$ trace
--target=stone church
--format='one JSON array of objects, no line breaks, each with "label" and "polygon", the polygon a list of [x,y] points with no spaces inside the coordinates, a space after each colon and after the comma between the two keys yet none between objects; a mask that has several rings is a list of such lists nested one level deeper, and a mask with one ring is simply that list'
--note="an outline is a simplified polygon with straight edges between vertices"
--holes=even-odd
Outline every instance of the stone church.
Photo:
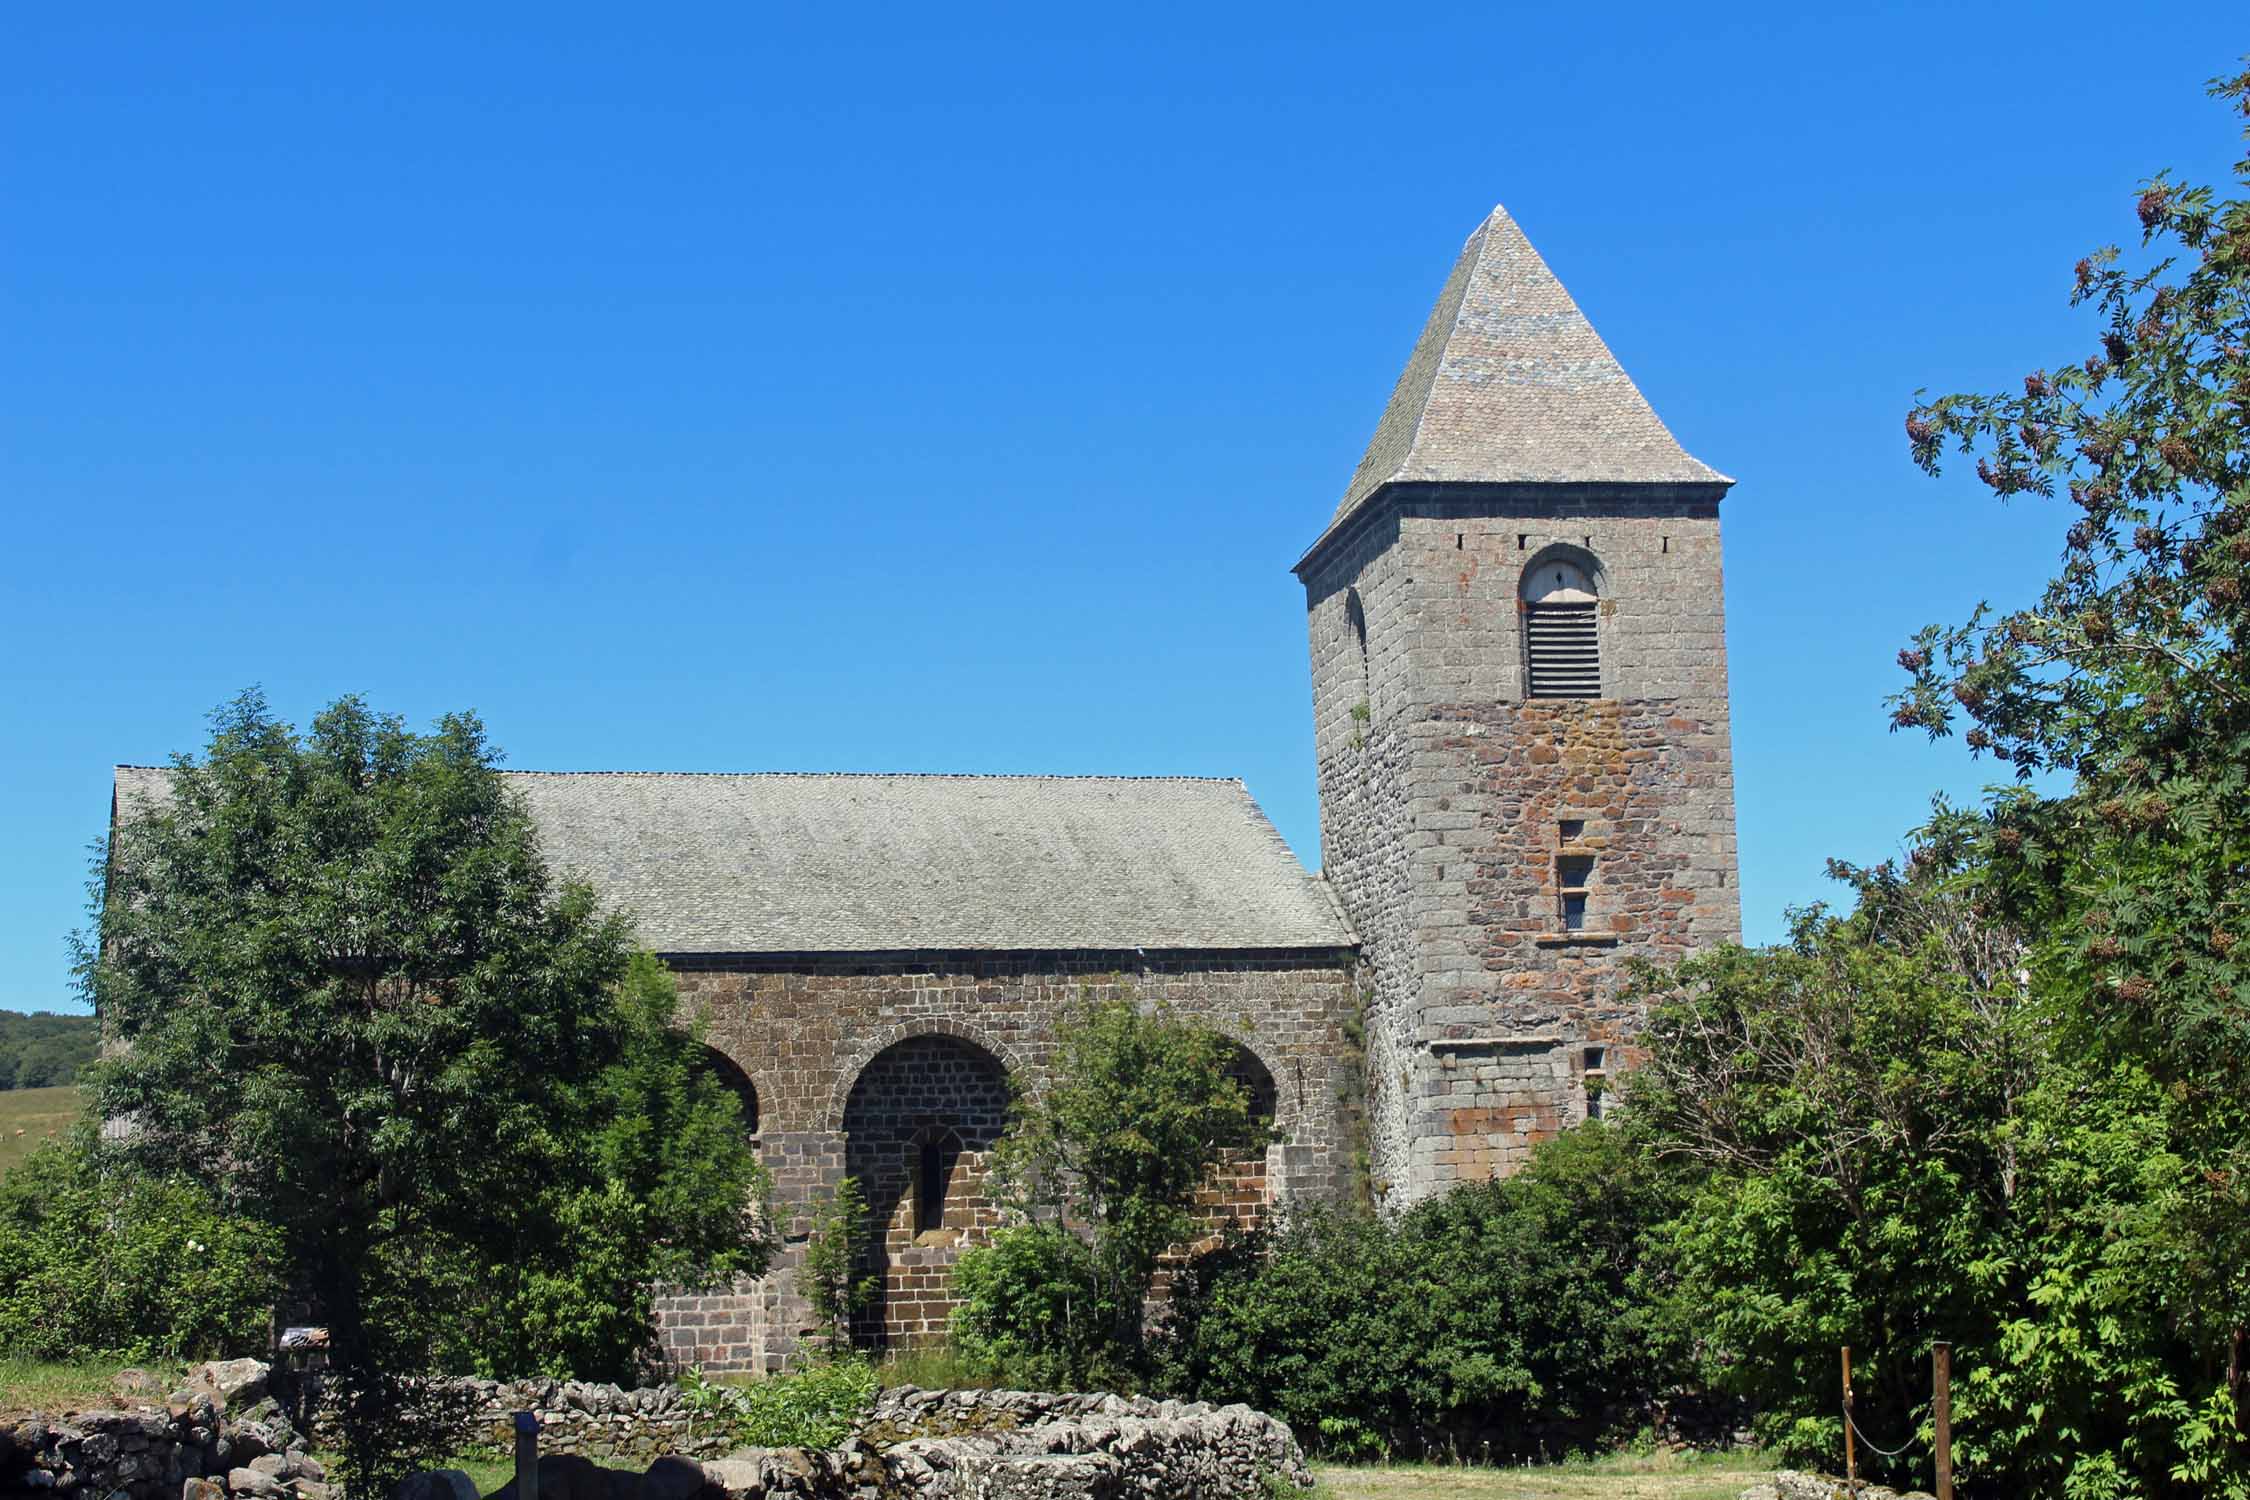
[{"label": "stone church", "polygon": [[[1214,1215],[1296,1198],[1367,1194],[1386,1209],[1517,1168],[1535,1143],[1601,1109],[1604,1083],[1633,1060],[1637,1018],[1617,995],[1625,959],[1670,957],[1739,935],[1718,510],[1731,481],[1682,451],[1515,223],[1498,209],[1466,241],[1339,506],[1294,568],[1307,589],[1323,872],[1307,874],[1239,781],[1182,778],[766,774],[513,773],[553,863],[635,914],[640,938],[678,973],[685,1005],[706,1015],[714,1065],[742,1097],[774,1187],[785,1253],[760,1282],[662,1305],[668,1355],[712,1370],[777,1368],[811,1321],[794,1285],[811,1200],[848,1172],[864,1185],[878,1226],[879,1303],[862,1333],[895,1344],[945,1328],[952,1262],[993,1223],[978,1186],[1015,1081],[1037,1087],[1062,1013],[1088,993],[1164,1000],[1235,1038],[1238,1072],[1279,1142],[1223,1171],[1207,1195]],[[119,803],[144,794],[142,769],[119,768]]]}]

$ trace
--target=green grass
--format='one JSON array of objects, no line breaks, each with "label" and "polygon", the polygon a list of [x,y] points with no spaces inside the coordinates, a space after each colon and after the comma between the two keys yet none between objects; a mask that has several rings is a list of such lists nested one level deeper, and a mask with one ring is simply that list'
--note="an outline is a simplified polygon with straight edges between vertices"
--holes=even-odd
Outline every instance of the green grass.
[{"label": "green grass", "polygon": [[[0,1353],[0,1412],[38,1411],[49,1415],[116,1406],[120,1401],[112,1389],[113,1379],[124,1366],[114,1359],[89,1359],[70,1361],[44,1361]],[[185,1365],[155,1361],[136,1366],[157,1376],[162,1391],[169,1392],[183,1383]]]},{"label": "green grass", "polygon": [[44,1140],[62,1134],[79,1118],[84,1107],[75,1084],[48,1088],[0,1090],[0,1174],[31,1153]]},{"label": "green grass", "polygon": [[1358,1466],[1316,1465],[1317,1500],[1736,1500],[1742,1490],[1774,1466],[1769,1458],[1752,1453],[1658,1453],[1650,1455],[1619,1454],[1547,1465],[1489,1467],[1406,1464]]},{"label": "green grass", "polygon": [[884,1387],[912,1386],[928,1389],[987,1389],[1006,1388],[993,1375],[970,1367],[956,1355],[947,1339],[938,1338],[910,1344],[888,1351],[876,1369],[878,1384]]},{"label": "green grass", "polygon": [[[479,1495],[490,1496],[504,1486],[514,1477],[515,1469],[512,1455],[503,1456],[486,1449],[472,1449],[435,1462],[430,1467],[437,1469],[459,1469],[469,1476]],[[317,1450],[312,1455],[334,1479],[342,1457],[332,1450]]]}]

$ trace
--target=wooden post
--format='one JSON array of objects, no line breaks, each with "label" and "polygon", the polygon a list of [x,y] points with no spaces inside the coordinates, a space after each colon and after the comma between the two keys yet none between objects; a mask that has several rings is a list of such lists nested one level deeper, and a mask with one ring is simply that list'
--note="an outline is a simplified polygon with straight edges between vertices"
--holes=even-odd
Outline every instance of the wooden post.
[{"label": "wooden post", "polygon": [[1853,1397],[1851,1367],[1851,1351],[1849,1346],[1842,1346],[1842,1400],[1844,1416],[1844,1449],[1847,1484],[1850,1492],[1856,1496],[1857,1492],[1853,1421]]},{"label": "wooden post", "polygon": [[535,1412],[519,1411],[514,1414],[515,1440],[515,1482],[516,1500],[539,1500],[538,1441],[539,1424]]},{"label": "wooden post", "polygon": [[1954,1500],[1951,1444],[1950,1378],[1950,1348],[1947,1342],[1939,1341],[1933,1344],[1933,1406],[1936,1500]]}]

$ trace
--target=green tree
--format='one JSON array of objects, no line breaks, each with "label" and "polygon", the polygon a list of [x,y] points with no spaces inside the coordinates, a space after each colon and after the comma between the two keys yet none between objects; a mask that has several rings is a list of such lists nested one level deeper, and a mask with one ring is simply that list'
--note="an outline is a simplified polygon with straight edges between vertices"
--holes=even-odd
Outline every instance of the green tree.
[{"label": "green tree", "polygon": [[843,1176],[832,1191],[813,1205],[811,1233],[798,1278],[813,1312],[825,1328],[830,1353],[849,1351],[853,1321],[871,1304],[880,1282],[864,1268],[869,1244],[868,1208],[856,1177]]},{"label": "green tree", "polygon": [[453,1436],[424,1376],[460,1356],[461,1328],[492,1334],[487,1363],[503,1374],[611,1356],[646,1313],[607,1300],[657,1274],[691,1281],[762,1267],[766,1253],[742,1189],[756,1178],[729,1098],[694,1081],[695,1042],[669,1027],[669,987],[629,959],[624,918],[598,911],[589,889],[552,881],[476,719],[454,714],[424,736],[348,697],[324,711],[301,737],[249,693],[219,712],[203,759],[175,758],[163,797],[121,810],[97,885],[98,934],[81,946],[84,991],[122,1051],[96,1068],[90,1087],[101,1116],[129,1125],[122,1148],[150,1169],[196,1181],[274,1236],[286,1285],[330,1327],[346,1485],[365,1495]]},{"label": "green tree", "polygon": [[459,1290],[462,1309],[439,1356],[446,1367],[502,1377],[525,1374],[630,1381],[644,1364],[654,1337],[654,1292],[661,1285],[710,1285],[762,1269],[771,1255],[767,1232],[747,1221],[742,1208],[765,1200],[769,1181],[754,1157],[736,1096],[699,1060],[700,1026],[679,1015],[676,980],[653,954],[633,953],[617,988],[611,1060],[572,1098],[583,1137],[569,1175],[522,1201],[506,1259],[476,1268],[476,1279]]},{"label": "green tree", "polygon": [[49,1087],[72,1083],[80,1069],[93,1061],[98,1049],[99,1033],[95,1018],[88,1016],[67,1016],[44,1012],[25,1014],[0,1010],[0,1089]]},{"label": "green tree", "polygon": [[[2019,393],[1949,395],[1920,403],[1906,420],[1915,461],[1935,474],[1949,448],[1976,457],[1979,478],[2000,497],[2036,496],[2068,507],[2061,564],[2035,603],[1924,631],[1899,657],[1911,680],[1895,702],[1895,724],[1945,735],[1965,718],[1967,744],[2030,776],[2043,770],[2069,778],[2061,793],[2028,783],[1996,796],[1989,820],[1955,828],[1992,868],[1994,897],[2024,934],[2052,1024],[2090,1061],[2144,1074],[2159,1090],[2164,1161],[2173,1164],[2169,1305],[2183,1339],[2200,1351],[2195,1425],[2235,1436],[2226,1463],[2244,1463],[2246,1332],[2250,1327],[2250,940],[2250,573],[2250,157],[2243,159],[2232,198],[2160,175],[2140,187],[2141,250],[2132,264],[2113,246],[2078,263],[2073,299],[2098,319],[2084,356],[2029,372]],[[2212,83],[2214,95],[2250,112],[2250,71]]]},{"label": "green tree", "polygon": [[[1086,1003],[1060,1026],[1047,1089],[1022,1101],[993,1159],[991,1188],[1023,1217],[1082,1228],[1090,1237],[1090,1278],[1108,1325],[1104,1342],[1127,1367],[1140,1362],[1144,1308],[1161,1255],[1194,1236],[1193,1196],[1225,1154],[1265,1144],[1270,1132],[1251,1117],[1248,1094],[1230,1072],[1237,1045],[1219,1032],[1179,1017],[1163,1004],[1145,1010],[1129,998]],[[974,1301],[979,1250],[964,1256],[963,1286]]]},{"label": "green tree", "polygon": [[1130,1391],[1140,1386],[1145,1370],[1125,1362],[1115,1336],[1122,1319],[1114,1283],[1106,1284],[1087,1238],[1053,1219],[1003,1225],[988,1244],[964,1254],[955,1267],[954,1284],[959,1299],[949,1330],[954,1350],[968,1367],[1012,1386],[1028,1389]]},{"label": "green tree", "polygon": [[1938,1339],[1954,1347],[1956,1457],[1970,1495],[2242,1495],[2244,1472],[2210,1413],[2214,1376],[2180,1314],[2183,1179],[2166,1118],[2166,1093],[2143,1070],[2088,1054],[2052,1018],[2065,991],[2025,963],[2030,949],[2001,918],[1991,870],[1955,838],[1967,818],[1942,810],[1935,828],[1952,842],[1920,842],[1907,869],[1838,870],[1860,894],[1851,914],[1799,913],[1788,945],[1716,950],[1641,976],[1649,1060],[1629,1079],[1626,1121],[1651,1149],[1681,1164],[1692,1189],[1663,1246],[1712,1370],[1759,1405],[1762,1435],[1796,1461],[1834,1466],[1842,1446],[1837,1346],[1853,1347],[1859,1422],[1869,1440],[1908,1451],[1892,1460],[1862,1448],[1864,1469],[1906,1484],[1931,1482],[1929,1356]]}]

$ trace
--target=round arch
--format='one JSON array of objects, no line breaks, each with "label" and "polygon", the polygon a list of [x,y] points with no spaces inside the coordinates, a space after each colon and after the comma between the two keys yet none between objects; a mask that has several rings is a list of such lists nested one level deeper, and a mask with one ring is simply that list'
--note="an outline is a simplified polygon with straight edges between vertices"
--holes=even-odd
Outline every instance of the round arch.
[{"label": "round arch", "polygon": [[698,1066],[738,1099],[747,1135],[757,1135],[761,1128],[760,1094],[754,1079],[734,1058],[717,1047],[705,1044]]},{"label": "round arch", "polygon": [[1031,1076],[1017,1050],[981,1028],[946,1017],[929,1017],[897,1023],[872,1036],[838,1065],[832,1092],[821,1121],[821,1129],[831,1133],[842,1133],[850,1096],[868,1065],[898,1043],[924,1036],[946,1036],[974,1045],[994,1057],[1009,1080],[1027,1084]]},{"label": "round arch", "polygon": [[1519,597],[1526,605],[1547,602],[1593,602],[1609,595],[1609,582],[1604,565],[1596,555],[1580,546],[1566,543],[1554,543],[1542,548],[1525,565],[1519,579]]},{"label": "round arch", "polygon": [[1281,1091],[1276,1076],[1259,1055],[1244,1042],[1237,1040],[1233,1042],[1233,1056],[1226,1070],[1229,1077],[1242,1087],[1246,1095],[1252,1121],[1269,1128],[1281,1125]]}]

